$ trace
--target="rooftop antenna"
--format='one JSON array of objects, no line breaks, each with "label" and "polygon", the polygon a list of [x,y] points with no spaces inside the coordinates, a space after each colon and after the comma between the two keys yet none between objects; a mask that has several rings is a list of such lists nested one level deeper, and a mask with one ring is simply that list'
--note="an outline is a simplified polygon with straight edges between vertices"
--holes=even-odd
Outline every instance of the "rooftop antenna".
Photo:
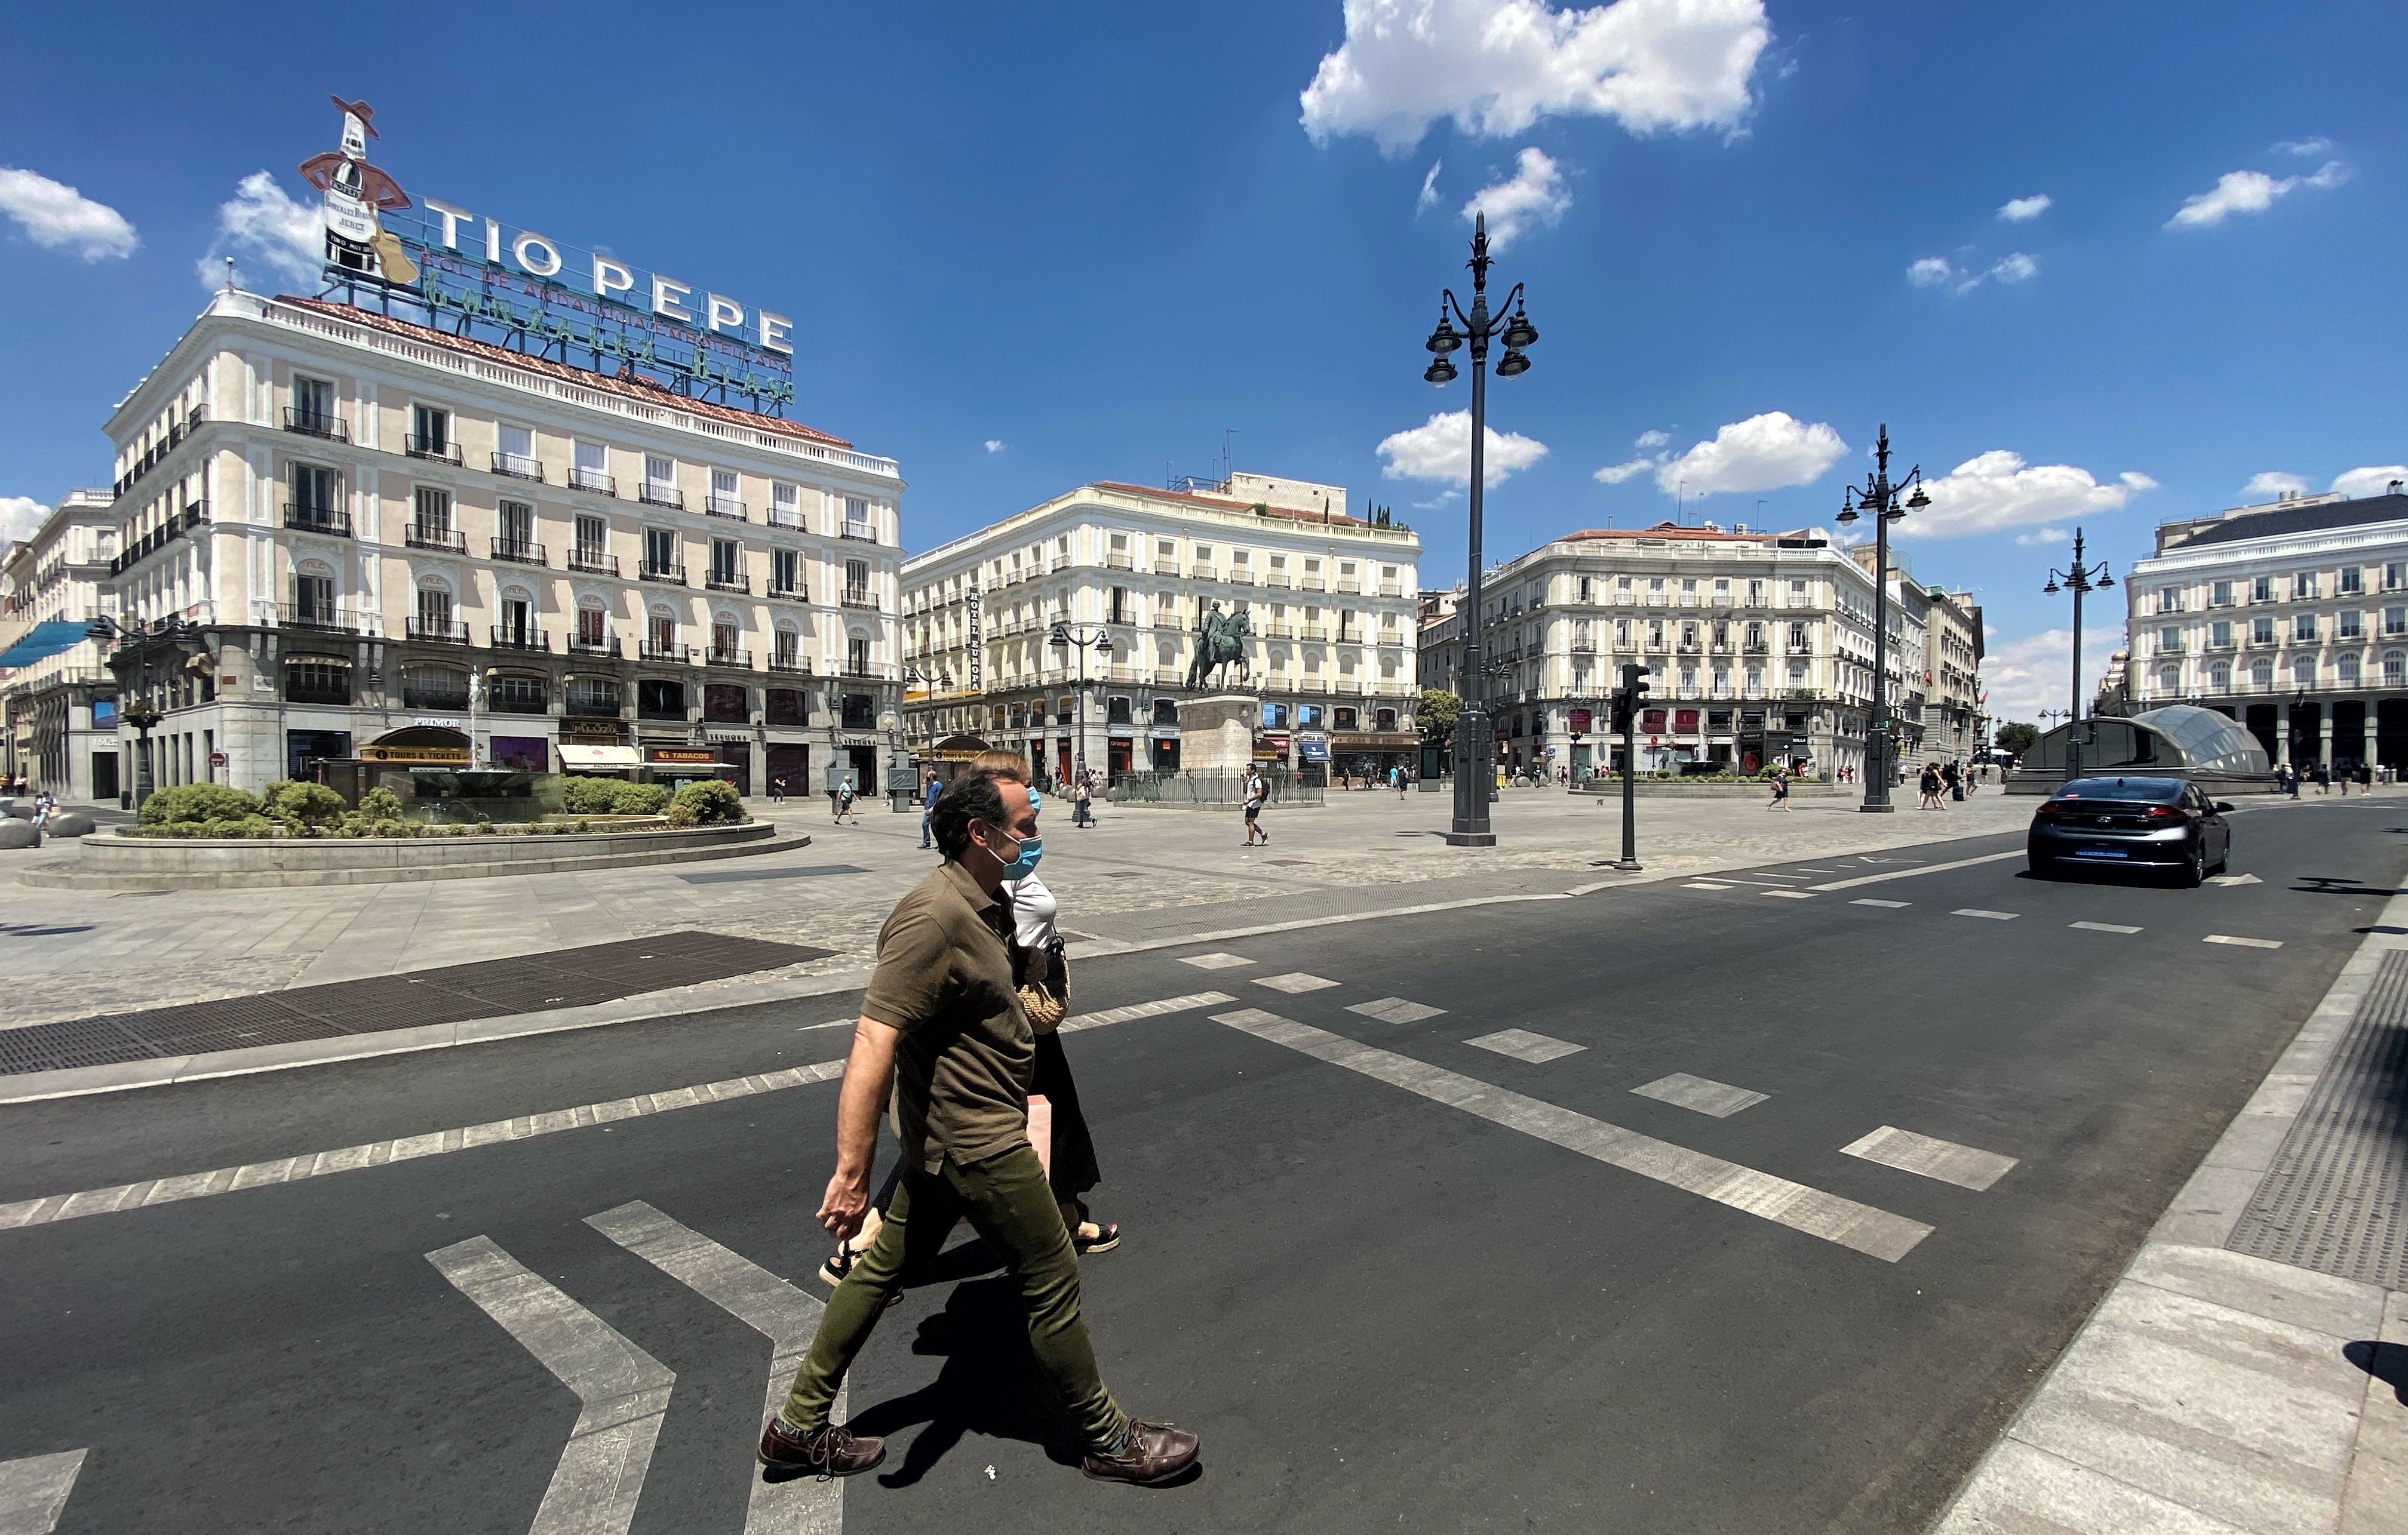
[{"label": "rooftop antenna", "polygon": [[1232,477],[1234,473],[1234,463],[1232,439],[1236,433],[1236,429],[1225,428],[1225,440],[1223,459],[1223,474],[1222,478],[1226,481]]},{"label": "rooftop antenna", "polygon": [[223,260],[226,270],[226,278],[224,291],[231,292],[236,288],[236,270],[235,258],[226,255]]}]

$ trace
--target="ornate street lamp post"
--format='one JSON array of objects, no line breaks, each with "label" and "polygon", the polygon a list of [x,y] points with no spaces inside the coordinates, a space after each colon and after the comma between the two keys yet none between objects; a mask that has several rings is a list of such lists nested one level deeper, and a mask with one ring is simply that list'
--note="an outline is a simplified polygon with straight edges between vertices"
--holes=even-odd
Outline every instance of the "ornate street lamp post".
[{"label": "ornate street lamp post", "polygon": [[[2084,715],[2081,676],[2082,616],[2084,596],[2092,590],[2112,590],[2114,583],[2105,561],[2086,565],[2082,530],[2077,526],[2072,546],[2069,572],[2052,568],[2042,593],[2053,595],[2067,588],[2072,592],[2072,613],[2071,706],[2067,718],[2077,726]],[[2069,733],[2066,780],[2080,776],[2081,748],[2080,732],[2076,730]]]},{"label": "ornate street lamp post", "polygon": [[[1864,800],[1859,809],[1868,813],[1891,813],[1890,723],[1886,692],[1886,591],[1888,523],[1931,505],[1922,488],[1918,464],[1894,484],[1888,476],[1890,450],[1885,423],[1881,425],[1876,451],[1877,467],[1863,488],[1850,487],[1843,494],[1843,507],[1836,520],[1846,526],[1864,515],[1874,519],[1876,534],[1873,682],[1867,734],[1868,772]],[[1901,503],[1899,496],[1911,489],[1914,494]]]},{"label": "ornate street lamp post", "polygon": [[1474,302],[1467,314],[1449,290],[1442,290],[1440,319],[1425,346],[1434,356],[1423,377],[1441,388],[1457,375],[1449,354],[1468,344],[1472,366],[1469,499],[1469,567],[1466,605],[1460,615],[1465,647],[1461,674],[1473,691],[1464,699],[1456,728],[1454,817],[1445,841],[1458,846],[1493,846],[1496,841],[1487,810],[1494,772],[1493,726],[1484,704],[1485,670],[1482,663],[1484,505],[1486,359],[1492,338],[1506,348],[1495,370],[1500,378],[1517,377],[1530,366],[1525,352],[1539,338],[1522,306],[1523,286],[1517,283],[1492,315],[1484,291],[1490,260],[1484,214],[1476,217],[1469,266],[1473,274]]},{"label": "ornate street lamp post", "polygon": [[1111,632],[1101,627],[1057,620],[1049,629],[1048,643],[1058,650],[1075,650],[1078,654],[1074,716],[1077,747],[1074,757],[1074,774],[1087,767],[1088,741],[1084,718],[1088,686],[1084,669],[1084,657],[1090,648],[1108,658],[1115,652]]}]

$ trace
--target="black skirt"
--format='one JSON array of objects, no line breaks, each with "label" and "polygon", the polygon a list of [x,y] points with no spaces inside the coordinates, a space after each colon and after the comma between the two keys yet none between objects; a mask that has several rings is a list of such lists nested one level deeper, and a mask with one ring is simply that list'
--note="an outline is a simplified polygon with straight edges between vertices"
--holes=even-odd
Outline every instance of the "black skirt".
[{"label": "black skirt", "polygon": [[1045,1097],[1053,1109],[1050,1185],[1058,1203],[1071,1203],[1101,1181],[1093,1141],[1079,1102],[1077,1088],[1058,1035],[1051,1031],[1036,1035],[1033,1094]]}]

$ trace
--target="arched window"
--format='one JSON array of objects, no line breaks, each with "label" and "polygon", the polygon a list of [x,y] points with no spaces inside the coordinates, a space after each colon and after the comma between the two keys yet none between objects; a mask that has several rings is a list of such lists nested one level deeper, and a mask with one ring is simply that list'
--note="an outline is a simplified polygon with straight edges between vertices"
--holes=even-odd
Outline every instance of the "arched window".
[{"label": "arched window", "polygon": [[2357,688],[2361,682],[2361,659],[2356,652],[2339,656],[2337,662],[2337,673],[2338,684],[2344,688]]},{"label": "arched window", "polygon": [[2403,667],[2408,667],[2408,659],[2400,650],[2386,651],[2381,658],[2382,682],[2385,688],[2399,688],[2408,681],[2408,677],[2403,677]]},{"label": "arched window", "polygon": [[2294,660],[2292,667],[2293,682],[2300,687],[2314,687],[2317,679],[2317,670],[2315,659],[2311,656],[2300,656]]},{"label": "arched window", "polygon": [[2229,693],[2231,687],[2231,670],[2229,663],[2218,661],[2212,664],[2209,669],[2209,681],[2210,690],[2217,694]]},{"label": "arched window", "polygon": [[2180,669],[2173,665],[2160,667],[2157,676],[2158,690],[2166,695],[2179,694],[2180,687]]},{"label": "arched window", "polygon": [[2273,682],[2274,663],[2271,658],[2258,658],[2251,662],[2251,683],[2255,688],[2271,688]]}]

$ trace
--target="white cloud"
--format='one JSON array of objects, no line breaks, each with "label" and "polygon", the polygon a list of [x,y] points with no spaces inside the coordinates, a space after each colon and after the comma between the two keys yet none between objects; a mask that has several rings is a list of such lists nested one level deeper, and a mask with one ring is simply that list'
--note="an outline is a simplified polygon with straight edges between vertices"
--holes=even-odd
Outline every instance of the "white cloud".
[{"label": "white cloud", "polygon": [[2359,466],[2335,477],[2330,488],[2333,492],[2354,497],[2383,493],[2391,480],[2408,480],[2408,465]]},{"label": "white cloud", "polygon": [[2312,158],[2327,152],[2334,146],[2329,138],[2320,135],[2315,135],[2303,139],[2279,142],[2272,147],[2273,152],[2284,153],[2305,158]]},{"label": "white cloud", "polygon": [[1442,160],[1433,161],[1423,180],[1416,199],[1415,209],[1417,215],[1436,206],[1440,201],[1437,189],[1437,180],[1442,167]]},{"label": "white cloud", "polygon": [[220,258],[228,254],[251,258],[297,287],[313,284],[324,267],[323,209],[315,204],[304,205],[289,197],[269,172],[263,170],[244,178],[237,185],[235,195],[218,209],[218,241],[196,266],[202,284],[214,289],[224,279]]},{"label": "white cloud", "polygon": [[2243,497],[2272,501],[2284,495],[2305,493],[2309,483],[2298,475],[2272,471],[2259,473],[2247,481],[2241,492]]},{"label": "white cloud", "polygon": [[1620,463],[1599,467],[1593,474],[1593,478],[1602,483],[1618,484],[1636,476],[1655,466],[1656,460],[1641,457]]},{"label": "white cloud", "polygon": [[2028,533],[2016,535],[2014,542],[2018,547],[2034,547],[2068,542],[2071,536],[2064,529],[2057,527],[2043,527]]},{"label": "white cloud", "polygon": [[1661,430],[1651,429],[1639,435],[1634,441],[1634,446],[1643,450],[1664,447],[1670,440],[1669,433]]},{"label": "white cloud", "polygon": [[45,249],[69,249],[87,262],[127,257],[138,247],[138,237],[132,224],[114,209],[82,196],[77,190],[30,171],[0,166],[0,211],[15,220],[27,238]]},{"label": "white cloud", "polygon": [[30,497],[19,496],[0,496],[0,549],[11,543],[31,538],[49,514],[50,508]]},{"label": "white cloud", "polygon": [[1324,59],[1301,97],[1302,123],[1317,144],[1336,135],[1367,133],[1385,154],[1398,155],[1418,143],[1433,121],[1448,117],[1468,135],[1518,135],[1547,115],[1606,115],[1635,134],[1709,127],[1737,128],[1752,105],[1749,81],[1770,36],[1761,0],[1621,0],[1586,9],[1555,10],[1540,0],[1344,0],[1345,40]]},{"label": "white cloud", "polygon": [[2045,193],[2010,200],[1997,210],[1998,217],[2008,221],[2020,222],[2035,219],[2053,205],[2053,199]]},{"label": "white cloud", "polygon": [[1919,259],[1911,263],[1906,272],[1910,282],[1918,287],[1934,287],[1948,283],[1957,277],[1957,269],[1944,257],[1933,256]]},{"label": "white cloud", "polygon": [[2020,284],[2036,276],[2038,271],[2038,259],[2027,253],[2015,252],[2002,258],[1990,268],[1986,276],[2002,284]]},{"label": "white cloud", "polygon": [[1482,188],[1463,207],[1462,214],[1468,223],[1478,214],[1485,213],[1492,251],[1499,251],[1531,227],[1555,225],[1573,200],[1565,189],[1555,161],[1535,147],[1519,151],[1516,173],[1511,179]]},{"label": "white cloud", "polygon": [[1906,523],[1906,530],[1922,537],[1940,538],[1973,535],[2122,509],[2133,495],[2157,488],[2147,475],[2128,472],[2103,485],[2086,470],[2065,464],[2028,466],[2019,454],[1996,448],[1963,462],[1943,477],[1927,481],[1924,488],[1932,505]]},{"label": "white cloud", "polygon": [[[1988,696],[1987,712],[2001,723],[2014,719],[2037,724],[2039,710],[2067,708],[2071,680],[2072,631],[2069,628],[2055,628],[2006,643],[1987,642],[1981,668],[1982,680]],[[2121,625],[2100,625],[2084,631],[2082,695],[2086,712],[2114,651],[2126,643]]]},{"label": "white cloud", "polygon": [[[1377,446],[1384,477],[1420,479],[1469,485],[1471,437],[1469,410],[1436,413],[1423,425],[1391,434]],[[1501,433],[1492,427],[1484,434],[1484,483],[1494,485],[1538,462],[1548,450],[1544,444],[1516,433]]]},{"label": "white cloud", "polygon": [[2200,228],[2216,226],[2230,215],[2262,213],[2277,200],[2303,185],[2326,191],[2345,183],[2354,174],[2351,167],[2339,161],[2329,161],[2312,175],[2275,178],[2257,170],[2241,170],[2224,174],[2213,190],[2188,198],[2167,222],[2167,228]]},{"label": "white cloud", "polygon": [[1008,445],[999,439],[985,439],[983,443],[984,451],[990,454],[996,454],[1005,450]]},{"label": "white cloud", "polygon": [[1722,426],[1713,440],[1698,442],[1684,453],[1663,460],[1656,470],[1656,484],[1669,494],[1685,483],[1688,493],[1698,495],[1771,490],[1810,483],[1820,476],[1849,449],[1834,429],[1826,423],[1804,423],[1779,410]]}]

